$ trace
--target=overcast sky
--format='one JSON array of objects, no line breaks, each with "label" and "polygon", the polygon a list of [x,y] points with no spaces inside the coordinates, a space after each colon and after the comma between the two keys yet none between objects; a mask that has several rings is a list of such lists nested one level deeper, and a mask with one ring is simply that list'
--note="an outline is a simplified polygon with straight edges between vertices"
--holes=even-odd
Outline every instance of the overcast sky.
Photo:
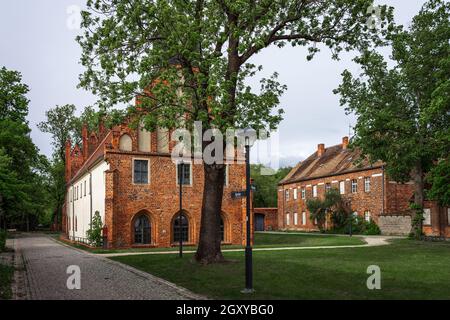
[{"label": "overcast sky", "polygon": [[[51,155],[52,150],[50,136],[42,133],[36,128],[36,124],[45,119],[45,111],[57,105],[76,104],[79,113],[86,105],[93,105],[96,99],[88,92],[77,88],[78,76],[84,70],[79,63],[80,51],[79,45],[74,40],[79,30],[68,27],[71,6],[83,7],[87,0],[0,0],[0,66],[22,72],[24,82],[31,88],[28,97],[30,101],[28,118],[32,129],[32,138],[43,154]],[[345,115],[343,108],[339,106],[339,97],[333,94],[332,90],[340,84],[342,70],[359,71],[352,61],[354,54],[343,54],[340,61],[333,61],[329,52],[326,48],[310,62],[306,61],[306,50],[302,48],[292,48],[287,45],[284,49],[270,48],[257,55],[252,63],[264,65],[264,74],[270,74],[276,70],[279,74],[279,81],[289,87],[280,101],[285,112],[284,119],[279,128],[280,145],[279,146],[280,164],[292,164],[314,152],[318,143],[323,143],[327,146],[340,143],[342,137],[349,134],[349,126],[355,123],[354,117]],[[418,12],[425,1],[421,0],[377,0],[378,4],[387,4],[395,7],[395,19],[398,24],[409,25],[412,18]]]}]

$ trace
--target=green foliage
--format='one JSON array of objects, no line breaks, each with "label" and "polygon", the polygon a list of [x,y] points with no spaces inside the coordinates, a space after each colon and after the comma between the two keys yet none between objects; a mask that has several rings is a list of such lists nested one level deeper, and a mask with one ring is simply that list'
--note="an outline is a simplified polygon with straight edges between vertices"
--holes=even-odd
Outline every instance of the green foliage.
[{"label": "green foliage", "polygon": [[423,175],[432,168],[438,159],[448,157],[450,136],[450,107],[449,98],[450,42],[450,3],[442,0],[431,0],[424,4],[419,14],[415,16],[408,30],[397,30],[389,36],[389,43],[392,47],[392,57],[396,64],[391,69],[380,53],[370,50],[365,50],[362,55],[354,59],[361,67],[362,71],[359,77],[353,77],[349,71],[344,71],[342,84],[333,92],[341,94],[340,101],[348,113],[354,113],[358,119],[355,128],[355,134],[352,140],[352,147],[358,147],[372,161],[383,160],[386,164],[386,170],[391,179],[399,181],[408,181],[413,177],[415,184],[415,203],[422,207],[424,198]]},{"label": "green foliage", "polygon": [[91,246],[98,247],[102,245],[103,238],[102,240],[102,229],[103,225],[100,214],[97,210],[92,218],[92,223],[90,223],[90,229],[86,231],[87,238]]},{"label": "green foliage", "polygon": [[431,169],[427,176],[427,180],[431,186],[426,195],[431,199],[437,200],[440,205],[445,207],[450,207],[450,162],[449,158],[437,162],[439,163]]},{"label": "green foliage", "polygon": [[280,168],[272,174],[268,175],[262,174],[267,170],[272,170],[261,165],[251,164],[251,178],[253,179],[253,183],[256,187],[256,191],[254,192],[253,205],[255,207],[276,207],[278,206],[277,202],[278,186],[279,181],[285,177],[291,170],[291,167]]},{"label": "green foliage", "polygon": [[7,234],[8,233],[4,230],[1,230],[0,228],[0,252],[3,252],[5,249]]},{"label": "green foliage", "polygon": [[48,198],[42,183],[44,177],[47,160],[44,156],[39,155],[38,150],[30,138],[31,131],[25,118],[28,113],[28,100],[25,96],[29,90],[25,84],[21,84],[21,74],[15,71],[8,71],[3,67],[0,71],[0,159],[0,227],[4,227],[8,224],[13,226],[36,224],[46,205]]}]

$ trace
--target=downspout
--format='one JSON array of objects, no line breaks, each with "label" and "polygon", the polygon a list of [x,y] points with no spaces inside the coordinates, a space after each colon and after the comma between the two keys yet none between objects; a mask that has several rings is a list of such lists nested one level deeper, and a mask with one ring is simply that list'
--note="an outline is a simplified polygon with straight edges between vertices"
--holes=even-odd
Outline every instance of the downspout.
[{"label": "downspout", "polygon": [[89,182],[89,187],[90,203],[90,225],[92,229],[92,221],[93,215],[92,217],[93,212],[92,211],[93,207],[92,190],[92,174],[90,170],[89,173],[90,177]]},{"label": "downspout", "polygon": [[73,185],[73,184],[71,185],[72,189],[72,226],[73,240],[75,240],[75,213],[74,209],[75,205],[75,191]]}]

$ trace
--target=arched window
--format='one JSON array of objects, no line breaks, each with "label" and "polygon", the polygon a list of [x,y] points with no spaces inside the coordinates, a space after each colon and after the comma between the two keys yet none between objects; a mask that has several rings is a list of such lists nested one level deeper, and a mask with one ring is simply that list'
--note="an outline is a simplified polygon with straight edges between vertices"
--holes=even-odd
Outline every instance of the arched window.
[{"label": "arched window", "polygon": [[189,223],[188,219],[185,214],[181,214],[181,220],[179,214],[176,214],[174,218],[173,225],[173,241],[175,242],[179,242],[181,236],[182,241],[187,242],[189,241]]},{"label": "arched window", "polygon": [[132,151],[132,141],[131,137],[127,134],[125,134],[121,136],[119,142],[119,149],[123,151]]},{"label": "arched window", "polygon": [[139,215],[141,216],[137,217],[134,223],[134,243],[137,244],[150,244],[151,242],[151,226],[148,217],[145,215]]}]

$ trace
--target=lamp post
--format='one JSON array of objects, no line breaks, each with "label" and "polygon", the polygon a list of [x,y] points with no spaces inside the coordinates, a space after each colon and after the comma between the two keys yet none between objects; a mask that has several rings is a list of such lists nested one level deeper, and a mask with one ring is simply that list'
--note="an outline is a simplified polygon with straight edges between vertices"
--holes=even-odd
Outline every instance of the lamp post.
[{"label": "lamp post", "polygon": [[178,218],[179,230],[179,257],[182,258],[183,252],[182,225],[182,204],[183,206],[182,197],[182,190],[184,174],[184,163],[182,160],[180,164],[179,181],[179,214]]},{"label": "lamp post", "polygon": [[242,290],[242,293],[254,293],[253,284],[253,272],[252,257],[251,234],[251,195],[250,172],[250,148],[253,144],[256,134],[253,129],[244,129],[245,145],[245,153],[246,175],[246,237],[245,258],[246,284],[245,289]]}]

